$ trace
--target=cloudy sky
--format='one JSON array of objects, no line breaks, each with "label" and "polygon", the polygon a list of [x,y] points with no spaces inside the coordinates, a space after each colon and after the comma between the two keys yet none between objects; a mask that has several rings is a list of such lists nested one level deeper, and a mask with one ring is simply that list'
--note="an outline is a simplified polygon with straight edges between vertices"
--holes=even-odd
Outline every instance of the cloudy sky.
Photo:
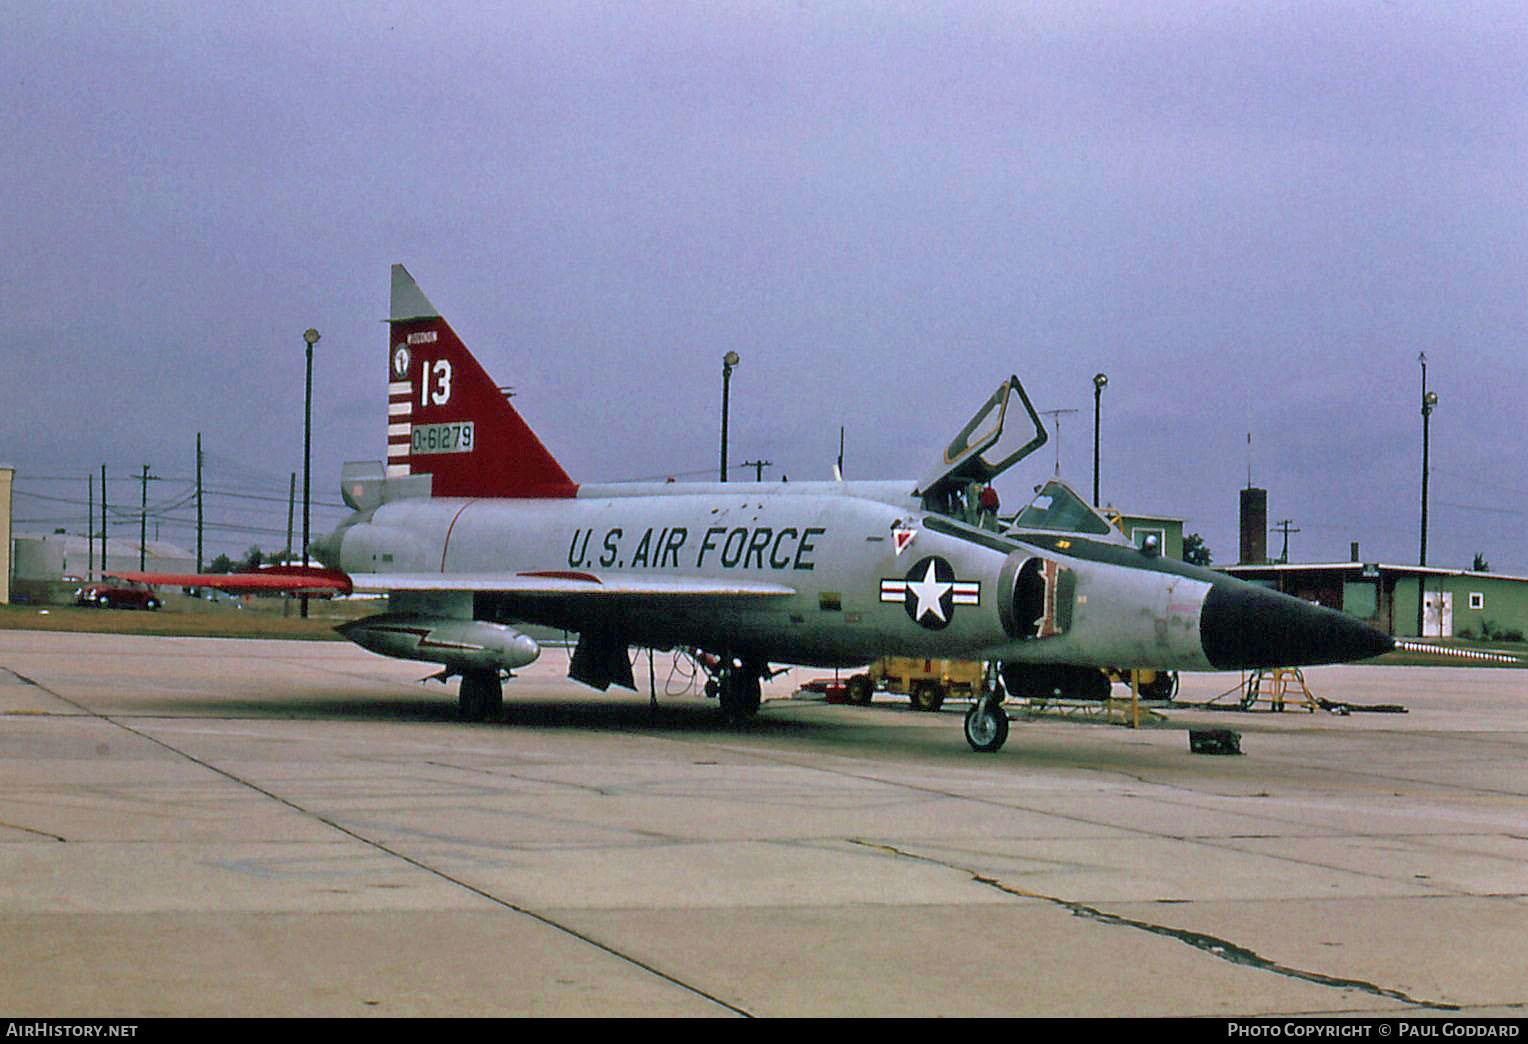
[{"label": "cloudy sky", "polygon": [[[1420,352],[1440,401],[1432,426],[1431,564],[1465,566],[1481,551],[1497,571],[1528,575],[1525,309],[1528,305],[1528,13],[1520,2],[868,2],[205,3],[9,0],[0,11],[0,126],[7,144],[0,214],[0,459],[18,467],[17,518],[84,528],[85,477],[108,465],[113,504],[139,496],[127,478],[147,463],[161,479],[149,496],[178,517],[201,431],[212,484],[275,501],[218,501],[223,525],[247,514],[252,530],[219,530],[216,550],[280,546],[287,475],[302,468],[302,330],[318,327],[314,494],[333,503],[340,461],[383,456],[388,265],[403,261],[576,480],[712,475],[717,456],[721,355],[735,349],[732,460],[767,459],[793,479],[829,478],[843,424],[849,477],[914,477],[1004,375],[1018,373],[1041,410],[1062,410],[1059,464],[1080,490],[1091,488],[1092,374],[1103,370],[1103,496],[1126,510],[1184,517],[1223,563],[1236,559],[1238,490],[1251,478],[1269,490],[1270,521],[1293,520],[1292,559],[1345,560],[1354,539],[1367,560],[1416,561],[1421,463]],[[1011,508],[1058,463],[1054,443],[999,484]]]}]

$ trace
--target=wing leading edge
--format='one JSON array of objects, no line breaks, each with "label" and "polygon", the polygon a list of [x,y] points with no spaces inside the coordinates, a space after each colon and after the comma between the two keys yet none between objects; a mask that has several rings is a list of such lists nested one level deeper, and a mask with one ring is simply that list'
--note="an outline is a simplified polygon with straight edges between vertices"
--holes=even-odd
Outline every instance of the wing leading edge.
[{"label": "wing leading edge", "polygon": [[124,579],[168,587],[202,587],[240,593],[343,595],[352,593],[385,594],[400,592],[462,592],[594,599],[629,597],[730,600],[792,596],[798,591],[789,585],[753,580],[724,580],[679,576],[633,576],[629,574],[598,574],[580,571],[535,571],[512,573],[453,573],[347,574],[338,570],[294,567],[241,574],[182,574],[117,571],[110,574]]},{"label": "wing leading edge", "polygon": [[350,594],[352,590],[351,577],[342,571],[318,567],[289,566],[266,569],[248,573],[208,574],[190,574],[112,571],[105,575],[125,580],[165,587],[206,588],[238,594],[281,594],[330,596]]},{"label": "wing leading edge", "polygon": [[476,592],[531,596],[604,598],[631,597],[706,599],[740,599],[786,597],[798,593],[795,588],[785,584],[746,580],[725,580],[680,576],[633,576],[629,574],[600,574],[578,571],[543,571],[514,573],[458,573],[356,574],[350,577],[355,592],[368,593],[417,592]]}]

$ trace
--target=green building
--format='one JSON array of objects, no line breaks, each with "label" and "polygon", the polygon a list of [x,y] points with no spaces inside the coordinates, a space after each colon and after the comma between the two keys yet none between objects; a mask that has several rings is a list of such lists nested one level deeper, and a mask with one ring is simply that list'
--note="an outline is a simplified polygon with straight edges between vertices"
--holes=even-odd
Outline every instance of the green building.
[{"label": "green building", "polygon": [[1183,520],[1169,517],[1126,514],[1120,514],[1116,519],[1112,512],[1106,512],[1114,523],[1137,548],[1144,547],[1148,538],[1155,537],[1162,556],[1182,561],[1183,557]]},{"label": "green building", "polygon": [[1224,567],[1226,573],[1313,602],[1352,614],[1395,636],[1451,637],[1520,640],[1528,633],[1528,578],[1481,572],[1378,563],[1347,562],[1326,564],[1249,564]]}]

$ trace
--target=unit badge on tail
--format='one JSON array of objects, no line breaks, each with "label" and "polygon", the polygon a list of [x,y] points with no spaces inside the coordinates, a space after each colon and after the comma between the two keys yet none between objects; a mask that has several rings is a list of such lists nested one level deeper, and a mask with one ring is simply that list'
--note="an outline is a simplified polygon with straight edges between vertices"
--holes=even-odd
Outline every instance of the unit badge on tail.
[{"label": "unit badge on tail", "polygon": [[884,603],[902,603],[910,618],[923,627],[937,630],[947,627],[953,616],[954,607],[958,605],[978,605],[980,601],[980,583],[976,581],[963,581],[956,579],[953,567],[940,556],[927,556],[914,565],[903,579],[881,579],[880,599]]}]

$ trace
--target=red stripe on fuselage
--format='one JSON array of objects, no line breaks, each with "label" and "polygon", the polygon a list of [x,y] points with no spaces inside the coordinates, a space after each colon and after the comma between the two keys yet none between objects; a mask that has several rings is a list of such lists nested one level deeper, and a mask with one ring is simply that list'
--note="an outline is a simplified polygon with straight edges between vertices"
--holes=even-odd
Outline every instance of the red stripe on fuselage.
[{"label": "red stripe on fuselage", "polygon": [[457,521],[465,510],[473,503],[470,501],[461,506],[461,507],[453,516],[448,526],[447,532],[444,539],[441,560],[441,573],[446,572],[446,560],[452,533]]}]

